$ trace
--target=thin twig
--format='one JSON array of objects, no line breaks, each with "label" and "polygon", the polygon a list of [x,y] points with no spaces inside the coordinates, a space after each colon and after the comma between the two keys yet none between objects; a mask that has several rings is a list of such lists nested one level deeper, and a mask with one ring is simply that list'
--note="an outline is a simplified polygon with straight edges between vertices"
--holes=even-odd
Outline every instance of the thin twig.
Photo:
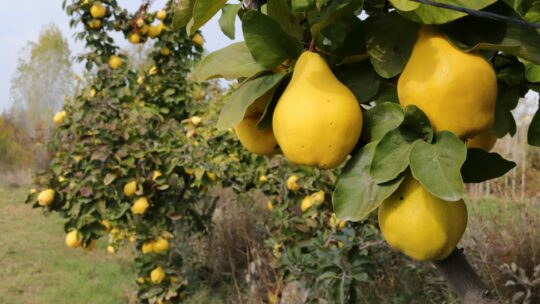
[{"label": "thin twig", "polygon": [[410,1],[432,6],[456,11],[464,13],[482,18],[490,19],[499,21],[510,22],[523,26],[540,29],[540,24],[538,24],[521,19],[514,18],[497,14],[491,12],[481,11],[476,10],[449,4],[436,2],[431,0],[410,0]]}]

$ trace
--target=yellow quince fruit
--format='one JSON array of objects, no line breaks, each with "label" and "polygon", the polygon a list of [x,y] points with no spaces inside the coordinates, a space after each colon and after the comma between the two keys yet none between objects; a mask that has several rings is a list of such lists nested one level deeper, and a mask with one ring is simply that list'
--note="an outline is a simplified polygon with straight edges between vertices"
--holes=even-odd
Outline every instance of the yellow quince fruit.
[{"label": "yellow quince fruit", "polygon": [[156,17],[160,20],[164,20],[167,16],[167,12],[165,10],[161,10],[157,12]]},{"label": "yellow quince fruit", "polygon": [[425,189],[411,176],[407,176],[396,192],[383,202],[378,211],[379,223],[383,237],[391,246],[417,261],[436,260],[442,260],[451,254],[464,233],[467,223],[467,211],[464,201],[448,202],[434,196]]},{"label": "yellow quince fruit", "polygon": [[157,284],[161,283],[166,276],[166,275],[162,267],[159,266],[152,270],[150,274],[150,278],[152,283]]},{"label": "yellow quince fruit", "polygon": [[134,181],[129,182],[125,184],[123,189],[125,197],[130,197],[134,195],[135,195],[137,188],[137,182],[133,180]]},{"label": "yellow quince fruit", "polygon": [[93,18],[100,19],[104,17],[106,13],[106,9],[102,4],[101,2],[97,2],[93,4],[90,10],[91,15]]},{"label": "yellow quince fruit", "polygon": [[131,211],[132,213],[138,215],[142,215],[145,213],[149,206],[149,203],[146,197],[142,197],[138,199],[137,199],[133,205],[132,204]]},{"label": "yellow quince fruit", "polygon": [[132,33],[129,37],[129,42],[133,44],[136,44],[140,43],[141,40],[139,34],[136,33]]},{"label": "yellow quince fruit", "polygon": [[262,155],[270,155],[275,153],[278,145],[272,128],[262,130],[258,128],[259,121],[264,113],[266,104],[271,97],[270,91],[258,99],[251,105],[249,106],[244,115],[243,119],[234,129],[237,136],[242,146],[252,153]]},{"label": "yellow quince fruit", "polygon": [[165,56],[169,56],[170,54],[170,49],[167,47],[165,47],[160,50],[161,55]]},{"label": "yellow quince fruit", "polygon": [[41,206],[48,206],[52,204],[54,200],[55,195],[55,191],[52,189],[48,189],[41,191],[38,195],[38,204]]},{"label": "yellow quince fruit", "polygon": [[88,22],[88,26],[92,29],[97,29],[101,28],[102,24],[102,21],[98,19],[93,19]]},{"label": "yellow quince fruit", "polygon": [[162,176],[162,174],[160,170],[155,170],[154,172],[153,170],[152,179],[154,181],[158,179],[158,178]]},{"label": "yellow quince fruit", "polygon": [[313,206],[313,201],[311,197],[311,196],[308,195],[304,197],[301,203],[301,210],[302,212],[306,212],[307,210]]},{"label": "yellow quince fruit", "polygon": [[169,242],[168,240],[162,237],[159,237],[158,239],[153,242],[153,251],[158,254],[166,251],[169,250],[170,247]]},{"label": "yellow quince fruit", "polygon": [[357,143],[361,133],[363,120],[360,106],[353,93],[335,77],[324,59],[318,54],[306,50],[299,58],[294,69],[291,81],[280,98],[273,113],[273,126],[276,139],[286,158],[293,163],[327,169],[335,168],[344,162]]},{"label": "yellow quince fruit", "polygon": [[152,241],[143,243],[142,247],[141,249],[143,254],[146,254],[154,251],[154,242],[150,242]]},{"label": "yellow quince fruit", "polygon": [[115,55],[111,55],[109,59],[109,65],[112,69],[116,69],[120,67],[122,64],[122,59],[119,57]]},{"label": "yellow quince fruit", "polygon": [[67,115],[66,111],[62,111],[58,112],[54,115],[53,120],[56,125],[58,125],[62,124],[67,116]]},{"label": "yellow quince fruit", "polygon": [[467,148],[476,148],[484,150],[488,152],[491,151],[495,144],[498,139],[497,136],[490,131],[484,131],[476,136],[466,140],[466,144]]},{"label": "yellow quince fruit", "polygon": [[203,47],[204,43],[204,40],[202,36],[198,33],[196,33],[191,39],[193,43],[194,44],[198,47]]},{"label": "yellow quince fruit", "polygon": [[492,66],[482,55],[476,52],[466,53],[453,46],[446,37],[436,31],[431,27],[424,26],[420,30],[418,39],[413,49],[412,54],[401,75],[398,82],[398,95],[400,103],[403,107],[410,105],[416,105],[425,113],[436,131],[447,130],[452,132],[461,138],[470,138],[493,127],[495,104],[497,96],[497,79]]},{"label": "yellow quince fruit", "polygon": [[71,248],[77,248],[81,246],[82,242],[82,241],[78,239],[78,230],[71,230],[66,236],[65,242],[68,247]]},{"label": "yellow quince fruit", "polygon": [[298,176],[294,175],[291,175],[287,180],[287,188],[290,190],[295,192],[296,191],[299,189],[299,185],[297,184]]}]

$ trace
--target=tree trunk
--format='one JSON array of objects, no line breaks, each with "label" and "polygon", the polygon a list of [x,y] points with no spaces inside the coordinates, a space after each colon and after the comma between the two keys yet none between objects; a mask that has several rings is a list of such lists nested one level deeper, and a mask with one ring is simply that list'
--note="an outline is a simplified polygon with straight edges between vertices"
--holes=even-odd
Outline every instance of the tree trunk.
[{"label": "tree trunk", "polygon": [[460,249],[455,249],[450,256],[443,260],[434,262],[435,265],[447,281],[450,287],[460,298],[463,304],[493,304],[498,303],[493,298],[488,288],[482,281],[478,275],[468,262],[465,256]]}]

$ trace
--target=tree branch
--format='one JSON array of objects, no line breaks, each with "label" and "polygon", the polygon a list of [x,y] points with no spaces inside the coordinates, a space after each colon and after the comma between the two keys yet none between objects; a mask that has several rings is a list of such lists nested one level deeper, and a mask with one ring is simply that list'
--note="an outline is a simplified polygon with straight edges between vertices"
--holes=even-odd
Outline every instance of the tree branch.
[{"label": "tree branch", "polygon": [[456,248],[449,257],[443,260],[434,262],[434,264],[444,277],[454,292],[456,292],[464,304],[495,304],[498,302],[493,299],[489,290],[469,263],[461,250]]}]

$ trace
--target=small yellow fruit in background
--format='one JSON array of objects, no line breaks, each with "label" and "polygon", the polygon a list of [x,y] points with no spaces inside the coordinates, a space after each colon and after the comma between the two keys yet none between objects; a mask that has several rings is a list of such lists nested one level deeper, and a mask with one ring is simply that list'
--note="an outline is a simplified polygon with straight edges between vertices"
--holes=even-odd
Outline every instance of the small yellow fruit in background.
[{"label": "small yellow fruit in background", "polygon": [[145,24],[145,22],[143,18],[138,18],[136,22],[136,24],[138,28],[142,28]]},{"label": "small yellow fruit in background", "polygon": [[37,193],[37,189],[33,188],[32,187],[29,191],[31,195],[32,194]]},{"label": "small yellow fruit in background", "polygon": [[110,244],[107,248],[108,253],[112,254],[116,253],[116,249],[111,245]]},{"label": "small yellow fruit in background", "polygon": [[67,116],[67,115],[66,111],[60,111],[55,114],[53,118],[54,123],[58,125],[62,124]]},{"label": "small yellow fruit in background", "polygon": [[92,29],[97,29],[101,28],[102,24],[101,20],[97,19],[94,19],[88,22],[88,26]]},{"label": "small yellow fruit in background", "polygon": [[149,242],[144,242],[141,249],[143,254],[145,254],[150,253],[154,251],[154,242],[149,241]]},{"label": "small yellow fruit in background", "polygon": [[169,56],[170,54],[170,49],[167,47],[165,47],[161,49],[160,53],[164,56]]},{"label": "small yellow fruit in background", "polygon": [[306,212],[307,210],[313,206],[313,201],[311,197],[311,196],[307,195],[309,196],[305,196],[301,203],[301,210],[302,212]]},{"label": "small yellow fruit in background", "polygon": [[149,71],[149,75],[151,75],[152,76],[157,74],[158,72],[158,68],[156,66],[152,66],[154,67],[151,67]]},{"label": "small yellow fruit in background", "polygon": [[186,168],[185,167],[184,172],[189,175],[193,175],[194,174],[194,170],[190,168]]},{"label": "small yellow fruit in background", "polygon": [[161,10],[159,11],[158,11],[156,16],[157,16],[158,19],[163,21],[167,16],[167,12],[165,10]]},{"label": "small yellow fruit in background", "polygon": [[117,228],[115,227],[111,229],[110,233],[113,235],[118,235],[120,232],[121,231]]},{"label": "small yellow fruit in background", "polygon": [[129,242],[133,244],[134,243],[136,242],[136,237],[132,235],[132,236],[129,237]]},{"label": "small yellow fruit in background", "polygon": [[498,139],[497,136],[490,131],[485,131],[474,137],[466,140],[466,144],[467,148],[476,148],[481,149],[487,152],[491,151],[495,144]]},{"label": "small yellow fruit in background", "polygon": [[142,85],[144,83],[145,77],[143,76],[139,76],[137,79],[137,84]]},{"label": "small yellow fruit in background", "polygon": [[109,221],[105,219],[106,220],[103,220],[100,222],[103,227],[104,225],[105,230],[108,231],[110,230],[112,226],[110,222]]},{"label": "small yellow fruit in background", "polygon": [[139,277],[138,279],[137,277],[137,282],[141,284],[145,283],[145,279],[141,277]]},{"label": "small yellow fruit in background", "polygon": [[342,164],[359,140],[362,128],[363,118],[360,106],[354,94],[336,78],[324,58],[316,53],[305,51],[299,58],[294,68],[292,79],[278,101],[273,114],[273,128],[276,139],[286,158],[293,163],[301,165],[312,166],[327,169],[335,168]]},{"label": "small yellow fruit in background", "polygon": [[212,172],[207,172],[207,175],[212,182],[215,182],[217,180],[217,176],[216,173]]},{"label": "small yellow fruit in background", "polygon": [[42,206],[48,206],[52,204],[54,200],[55,195],[55,191],[52,189],[46,189],[39,193],[38,198],[38,204]]},{"label": "small yellow fruit in background", "polygon": [[62,183],[65,181],[65,177],[61,176],[59,176],[58,180],[61,184]]},{"label": "small yellow fruit in background", "polygon": [[262,130],[258,128],[258,123],[265,111],[266,104],[268,103],[272,92],[268,92],[259,98],[252,104],[249,106],[244,114],[244,118],[234,129],[237,136],[242,146],[252,153],[262,155],[270,155],[275,153],[278,145],[272,128]]},{"label": "small yellow fruit in background", "polygon": [[122,59],[119,57],[115,55],[111,55],[109,61],[109,65],[112,69],[116,69],[120,67],[122,64]]},{"label": "small yellow fruit in background", "polygon": [[202,122],[202,118],[198,116],[194,116],[190,118],[190,122],[195,126],[199,125]]},{"label": "small yellow fruit in background", "polygon": [[153,170],[152,180],[154,180],[154,181],[158,179],[158,178],[162,176],[162,175],[161,171],[157,170],[155,170],[154,172]]},{"label": "small yellow fruit in background", "polygon": [[268,179],[266,175],[261,175],[259,178],[259,182],[264,182],[268,181]]},{"label": "small yellow fruit in background", "polygon": [[470,138],[493,127],[495,104],[497,96],[497,80],[495,72],[491,64],[478,52],[463,52],[452,45],[445,36],[439,33],[432,27],[424,26],[420,29],[418,39],[414,46],[411,56],[398,81],[398,95],[400,103],[403,107],[410,105],[416,105],[427,115],[435,131],[447,130],[454,133],[461,138]]},{"label": "small yellow fruit in background", "polygon": [[315,193],[311,194],[311,198],[313,202],[316,206],[318,206],[324,203],[325,199],[325,192],[322,190]]},{"label": "small yellow fruit in background", "polygon": [[80,156],[73,156],[74,161],[77,163],[79,163],[82,159],[82,157]]},{"label": "small yellow fruit in background", "polygon": [[267,206],[266,206],[269,211],[273,211],[274,207],[272,201],[269,200],[267,203]]},{"label": "small yellow fruit in background", "polygon": [[379,224],[383,237],[391,246],[417,261],[436,260],[442,260],[450,255],[461,238],[467,225],[467,211],[464,201],[451,202],[445,201],[434,196],[421,186],[412,176],[407,176],[396,192],[383,202],[378,211]]},{"label": "small yellow fruit in background", "polygon": [[137,183],[136,181],[132,181],[127,183],[126,183],[123,189],[124,193],[125,196],[128,197],[134,196],[137,190]]},{"label": "small yellow fruit in background", "polygon": [[152,283],[157,284],[161,283],[165,277],[166,275],[162,267],[158,266],[158,267],[151,271],[150,278],[152,282]]},{"label": "small yellow fruit in background", "polygon": [[104,17],[106,13],[106,9],[102,4],[101,2],[95,2],[97,3],[93,4],[90,10],[91,16],[94,18],[100,19]]},{"label": "small yellow fruit in background", "polygon": [[287,188],[290,190],[295,192],[296,191],[299,189],[299,185],[296,183],[299,178],[295,175],[291,175],[287,180]]},{"label": "small yellow fruit in background", "polygon": [[148,27],[148,33],[147,33],[150,38],[154,38],[160,35],[160,29],[157,27],[152,25]]},{"label": "small yellow fruit in background", "polygon": [[140,36],[136,33],[132,33],[129,37],[129,39],[130,43],[135,44],[141,43],[140,42]]},{"label": "small yellow fruit in background", "polygon": [[159,237],[158,239],[153,242],[153,251],[158,254],[166,251],[169,250],[170,246],[168,240],[162,237]]},{"label": "small yellow fruit in background", "polygon": [[94,98],[96,95],[97,94],[96,90],[92,88],[90,91],[90,95],[89,93],[90,98]]},{"label": "small yellow fruit in background", "polygon": [[204,44],[204,40],[202,36],[198,33],[196,33],[191,39],[194,44],[198,47],[203,47]]},{"label": "small yellow fruit in background", "polygon": [[133,214],[142,215],[144,214],[149,206],[149,205],[148,201],[146,197],[142,197],[135,201],[135,202],[131,208],[131,210]]},{"label": "small yellow fruit in background", "polygon": [[76,230],[72,230],[66,235],[66,239],[65,241],[66,245],[70,248],[76,248],[80,247],[82,242],[78,238],[78,231]]}]

